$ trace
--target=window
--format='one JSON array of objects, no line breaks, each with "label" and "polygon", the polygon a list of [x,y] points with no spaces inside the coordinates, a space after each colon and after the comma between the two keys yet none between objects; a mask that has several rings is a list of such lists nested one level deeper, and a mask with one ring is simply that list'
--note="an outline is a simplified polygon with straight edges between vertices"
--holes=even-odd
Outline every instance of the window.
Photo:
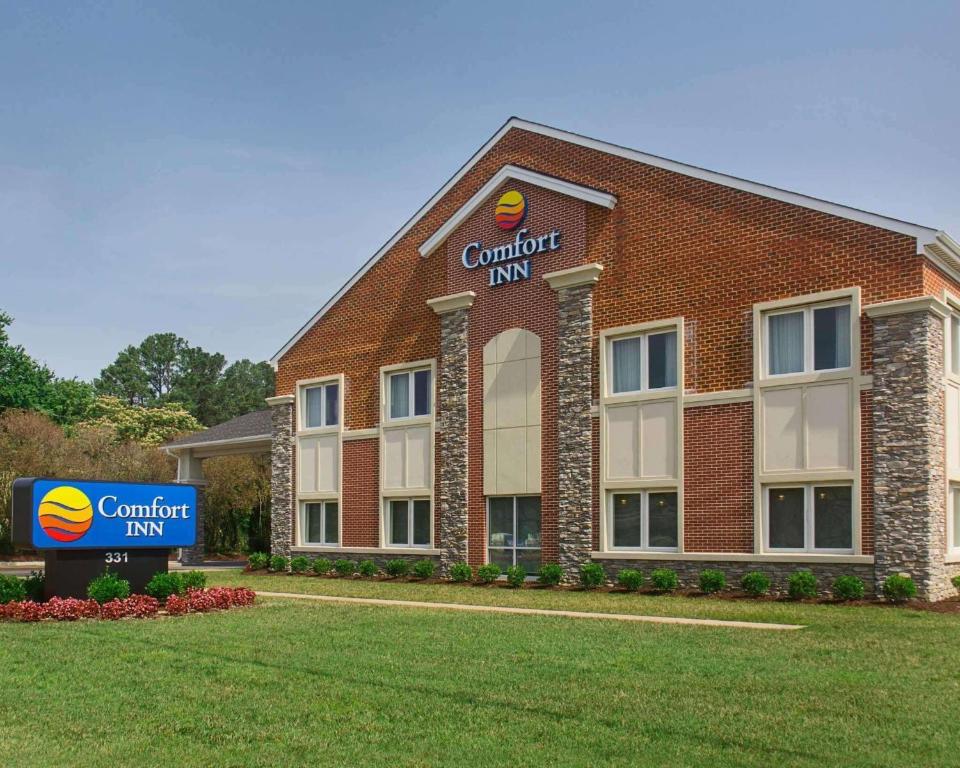
[{"label": "window", "polygon": [[401,419],[416,416],[429,416],[431,412],[432,391],[431,386],[431,369],[416,370],[391,374],[388,378],[389,384],[389,402],[388,411],[390,419]]},{"label": "window", "polygon": [[611,547],[619,549],[637,549],[677,551],[679,544],[678,509],[678,494],[673,491],[644,491],[616,493],[612,494],[611,503],[612,532]]},{"label": "window", "polygon": [[806,485],[789,487],[771,487],[767,489],[767,543],[770,550],[798,551],[853,552],[852,488],[848,485]]},{"label": "window", "polygon": [[632,392],[672,388],[677,386],[677,331],[670,331],[638,335],[613,340],[610,347],[612,378],[612,394],[619,394]]},{"label": "window", "polygon": [[303,388],[303,428],[331,427],[339,425],[339,385],[336,381],[324,384],[312,386]]},{"label": "window", "polygon": [[429,547],[431,542],[431,526],[430,503],[429,499],[392,499],[388,501],[387,530],[387,539],[390,547]]},{"label": "window", "polygon": [[808,372],[849,368],[851,364],[851,318],[849,302],[840,304],[821,305],[770,313],[766,317],[767,375],[774,376]]},{"label": "window", "polygon": [[539,496],[522,496],[518,497],[488,497],[488,561],[497,564],[503,569],[516,565],[523,566],[528,574],[535,574],[540,567],[541,551],[541,501]]},{"label": "window", "polygon": [[960,486],[955,485],[951,485],[948,497],[948,549],[956,553],[960,554]]},{"label": "window", "polygon": [[335,545],[339,543],[339,510],[338,503],[334,501],[325,501],[321,502],[307,502],[303,504],[302,540],[304,544]]},{"label": "window", "polygon": [[960,315],[954,313],[950,315],[949,334],[950,338],[949,341],[948,372],[954,375],[960,376]]}]

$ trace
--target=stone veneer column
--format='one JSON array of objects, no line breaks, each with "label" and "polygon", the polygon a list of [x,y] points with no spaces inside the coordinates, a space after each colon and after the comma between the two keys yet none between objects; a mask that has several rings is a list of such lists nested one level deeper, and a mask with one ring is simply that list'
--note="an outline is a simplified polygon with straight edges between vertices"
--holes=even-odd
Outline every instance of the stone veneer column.
[{"label": "stone veneer column", "polygon": [[578,580],[581,566],[589,561],[592,548],[592,332],[592,310],[593,288],[602,270],[602,265],[592,264],[543,275],[545,280],[557,291],[558,306],[557,359],[557,479],[559,563],[568,582]]},{"label": "stone veneer column", "polygon": [[194,455],[192,449],[188,448],[176,452],[178,462],[177,473],[177,483],[192,485],[196,491],[196,506],[194,513],[196,520],[196,537],[194,546],[181,548],[180,553],[180,562],[185,565],[201,565],[205,558],[205,481],[203,476],[202,461]]},{"label": "stone veneer column", "polygon": [[271,554],[289,557],[293,539],[295,507],[294,480],[294,395],[284,395],[266,399],[272,411],[271,473]]},{"label": "stone veneer column", "polygon": [[869,306],[865,312],[873,318],[873,391],[875,527],[875,568],[878,590],[888,575],[902,572],[914,578],[920,597],[934,600],[946,596],[948,587],[945,563],[945,460],[944,319],[947,309],[938,301],[930,297]]},{"label": "stone veneer column", "polygon": [[441,433],[439,450],[440,474],[438,494],[440,522],[440,567],[442,575],[448,575],[450,567],[455,563],[468,561],[468,510],[467,505],[468,481],[468,312],[475,298],[475,292],[467,292],[431,299],[426,302],[440,316],[441,332],[439,372],[438,424]]}]

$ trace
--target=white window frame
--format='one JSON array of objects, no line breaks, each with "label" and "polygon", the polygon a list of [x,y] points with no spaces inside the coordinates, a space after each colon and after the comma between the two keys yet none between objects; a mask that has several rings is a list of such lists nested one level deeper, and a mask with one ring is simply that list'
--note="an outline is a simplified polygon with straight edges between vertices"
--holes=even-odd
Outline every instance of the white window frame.
[{"label": "white window frame", "polygon": [[[668,393],[676,391],[680,387],[682,368],[681,356],[683,348],[680,336],[680,330],[674,321],[642,332],[635,332],[606,336],[606,368],[609,374],[606,378],[607,395],[611,397],[626,397],[642,393]],[[649,360],[649,337],[671,333],[676,336],[676,351],[675,384],[671,386],[651,388],[649,384],[650,367]],[[634,390],[614,391],[614,350],[615,342],[625,341],[639,337],[641,344],[641,388]]]},{"label": "white window frame", "polygon": [[[543,496],[539,494],[501,494],[486,496],[485,506],[484,535],[484,556],[486,564],[491,562],[489,557],[490,549],[505,550],[511,550],[513,555],[513,564],[517,566],[517,551],[537,551],[541,553],[540,559],[543,566],[543,555],[544,544],[543,529]],[[489,541],[489,530],[490,500],[495,499],[501,499],[508,498],[512,500],[513,544],[509,547],[504,546],[500,547],[491,545]],[[540,498],[540,544],[536,547],[521,546],[517,545],[518,498]]]},{"label": "white window frame", "polygon": [[953,561],[960,559],[960,545],[954,545],[956,532],[957,512],[957,507],[960,506],[960,483],[952,482],[948,483],[947,500],[946,530],[947,538],[947,551]]},{"label": "white window frame", "polygon": [[[855,343],[855,334],[858,330],[855,314],[858,310],[851,298],[801,304],[765,311],[762,317],[762,344],[761,377],[765,379],[779,379],[814,374],[821,374],[854,370],[857,365],[854,355],[858,352],[859,345]],[[849,309],[850,321],[850,347],[849,352],[850,364],[842,367],[818,369],[814,369],[814,314],[816,310],[827,309],[846,305]],[[803,313],[803,333],[804,339],[803,370],[777,374],[769,373],[770,353],[770,320],[773,316]]]},{"label": "white window frame", "polygon": [[[434,541],[434,506],[431,496],[416,495],[414,496],[397,496],[385,497],[382,504],[383,516],[384,547],[391,549],[432,549]],[[392,519],[391,508],[392,502],[406,501],[408,505],[407,515],[408,519],[408,541],[405,545],[392,542]],[[427,501],[429,512],[429,541],[424,544],[413,544],[414,526],[414,505],[416,501]]]},{"label": "white window frame", "polygon": [[[856,553],[857,521],[855,488],[851,482],[812,481],[804,483],[793,483],[787,482],[765,485],[763,489],[763,541],[765,553],[776,554],[789,553],[827,554],[850,555]],[[851,489],[850,499],[851,531],[851,547],[846,549],[830,548],[818,548],[814,547],[815,537],[815,489],[825,487],[847,487]],[[804,489],[804,548],[774,548],[769,545],[771,531],[769,519],[771,492],[782,489]]]},{"label": "white window frame", "polygon": [[[342,536],[342,507],[338,498],[326,498],[324,499],[301,499],[300,504],[299,527],[298,541],[300,546],[307,547],[321,547],[334,548],[339,547]],[[326,521],[329,504],[337,504],[337,540],[333,542],[313,542],[307,541],[307,504],[322,504],[322,522],[321,529],[326,536]]]},{"label": "white window frame", "polygon": [[[310,433],[340,430],[344,419],[343,408],[344,400],[343,377],[338,375],[315,380],[309,380],[298,383],[297,412],[297,433]],[[307,426],[306,422],[307,410],[307,390],[320,389],[322,402],[321,414],[322,420],[321,425]],[[338,418],[336,424],[327,424],[326,402],[327,398],[326,389],[332,385],[338,386],[337,395]]]},{"label": "white window frame", "polygon": [[[428,419],[432,417],[434,408],[434,398],[435,375],[432,364],[427,364],[384,371],[384,420],[395,423],[406,422],[418,419]],[[392,390],[391,385],[392,377],[403,375],[409,376],[408,397],[408,415],[397,417],[391,415],[392,406],[391,395]],[[429,402],[427,414],[415,414],[415,374],[424,371],[430,373]]]},{"label": "white window frame", "polygon": [[[613,551],[662,552],[680,552],[683,530],[681,523],[680,495],[676,487],[637,488],[615,489],[610,490],[607,495],[607,529],[609,533],[609,541],[608,550]],[[654,547],[649,545],[649,494],[670,493],[677,497],[677,547]],[[618,495],[637,495],[641,495],[641,546],[637,547],[623,546],[616,546],[614,534],[614,519],[615,515],[614,498]]]}]

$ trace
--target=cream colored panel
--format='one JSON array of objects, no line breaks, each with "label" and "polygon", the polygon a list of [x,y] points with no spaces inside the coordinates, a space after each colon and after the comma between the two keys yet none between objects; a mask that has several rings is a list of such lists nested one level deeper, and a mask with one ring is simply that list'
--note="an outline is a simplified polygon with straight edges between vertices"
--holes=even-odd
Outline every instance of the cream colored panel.
[{"label": "cream colored panel", "polygon": [[383,465],[381,469],[384,489],[399,489],[404,487],[405,466],[405,438],[403,429],[391,429],[383,431]]},{"label": "cream colored panel", "polygon": [[495,385],[497,402],[497,428],[517,427],[526,425],[527,402],[526,383],[526,361],[521,360],[502,363],[497,366],[496,381]]},{"label": "cream colored panel", "polygon": [[534,358],[539,358],[541,355],[541,343],[540,339],[537,335],[530,332],[526,332],[525,349],[527,359]]},{"label": "cream colored panel", "polygon": [[953,385],[948,384],[946,388],[946,427],[947,461],[948,475],[952,478],[960,477],[960,389]]},{"label": "cream colored panel", "polygon": [[541,493],[541,426],[529,426],[526,431],[526,493]]},{"label": "cream colored panel", "polygon": [[499,493],[497,483],[497,430],[484,430],[483,461],[484,489],[484,495],[493,495]]},{"label": "cream colored panel", "polygon": [[520,360],[526,358],[526,339],[528,332],[515,328],[501,332],[497,337],[497,361],[502,362]]},{"label": "cream colored panel", "polygon": [[796,387],[767,390],[762,394],[763,442],[763,470],[767,472],[803,469],[802,424],[802,388]]},{"label": "cream colored panel", "polygon": [[483,364],[486,365],[497,363],[497,338],[494,337],[483,347]]},{"label": "cream colored panel", "polygon": [[526,489],[526,428],[520,428],[500,429],[496,430],[497,440],[497,493],[504,494],[524,493]]},{"label": "cream colored panel", "polygon": [[[526,362],[525,383],[526,409],[526,425],[532,425],[541,424],[541,361],[539,356],[532,358],[528,358]],[[530,344],[528,339],[528,350]]]},{"label": "cream colored panel", "polygon": [[817,469],[852,468],[853,464],[851,445],[852,427],[850,383],[811,386],[807,388],[805,409],[807,433],[807,469]]},{"label": "cream colored panel", "polygon": [[631,479],[639,477],[640,457],[639,437],[640,433],[639,416],[639,406],[635,404],[620,406],[609,406],[605,410],[607,420],[605,434],[606,440],[607,474],[608,479]]},{"label": "cream colored panel", "polygon": [[430,428],[425,426],[412,427],[405,430],[407,439],[406,452],[407,463],[406,478],[407,488],[431,488],[430,435]]},{"label": "cream colored panel", "polygon": [[298,483],[299,491],[303,493],[311,493],[317,491],[317,471],[318,463],[316,438],[300,438],[299,443],[299,453],[297,467]]},{"label": "cream colored panel", "polygon": [[339,491],[339,437],[336,433],[322,436],[316,438],[317,460],[317,484],[316,491],[321,492],[329,491],[334,492]]},{"label": "cream colored panel", "polygon": [[667,477],[674,478],[677,473],[677,422],[676,403],[672,401],[647,403],[642,406],[641,419],[641,473],[643,478]]},{"label": "cream colored panel", "polygon": [[[483,373],[483,429],[490,429],[495,428],[497,423],[497,410],[496,383],[498,366],[494,363],[490,364],[485,363]],[[490,344],[495,344],[495,341]]]}]

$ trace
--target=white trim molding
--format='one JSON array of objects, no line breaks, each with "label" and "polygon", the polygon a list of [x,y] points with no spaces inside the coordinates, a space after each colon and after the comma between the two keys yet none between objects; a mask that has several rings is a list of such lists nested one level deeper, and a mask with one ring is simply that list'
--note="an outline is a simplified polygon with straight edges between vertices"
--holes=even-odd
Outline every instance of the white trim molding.
[{"label": "white trim molding", "polygon": [[[938,266],[960,276],[960,245],[946,234],[935,229],[748,180],[690,165],[515,117],[510,117],[474,154],[388,241],[361,266],[354,274],[292,337],[269,361],[275,365],[391,248],[440,202],[443,197],[511,130],[521,130],[713,183],[905,235],[916,240],[916,253],[925,255]],[[594,195],[605,194],[585,187],[580,188]],[[554,181],[567,184],[551,177],[542,177]],[[948,268],[955,262],[957,269]]]},{"label": "white trim molding", "polygon": [[796,553],[773,554],[769,553],[722,553],[676,552],[626,551],[615,551],[611,552],[593,551],[590,557],[601,560],[651,560],[670,561],[757,562],[799,563],[814,564],[819,563],[874,564],[874,555],[851,555]]},{"label": "white trim molding", "polygon": [[684,408],[724,404],[743,403],[752,402],[753,398],[753,392],[752,388],[746,388],[742,389],[714,391],[701,393],[684,393]]},{"label": "white trim molding", "polygon": [[410,547],[344,547],[328,545],[300,545],[291,547],[291,552],[300,553],[360,554],[383,555],[412,555],[421,557],[438,556],[442,553],[437,548]]},{"label": "white trim molding", "polygon": [[473,304],[476,297],[476,293],[472,291],[463,292],[429,299],[426,302],[437,315],[460,309],[469,309]]},{"label": "white trim molding", "polygon": [[281,395],[265,398],[265,402],[271,407],[276,406],[290,404],[294,403],[295,399],[295,395]]},{"label": "white trim molding", "polygon": [[544,274],[543,278],[553,290],[557,290],[594,284],[598,281],[603,270],[603,264],[593,263]]},{"label": "white trim molding", "polygon": [[947,304],[933,296],[925,296],[914,298],[897,300],[869,305],[863,308],[863,312],[869,317],[873,318],[927,311],[932,313],[943,319],[949,317],[950,309]]},{"label": "white trim molding", "polygon": [[505,165],[495,174],[429,238],[418,248],[422,257],[428,256],[442,244],[453,231],[493,194],[495,190],[508,180],[520,181],[611,209],[617,204],[617,198],[611,194],[572,183],[550,176],[513,165]]}]

